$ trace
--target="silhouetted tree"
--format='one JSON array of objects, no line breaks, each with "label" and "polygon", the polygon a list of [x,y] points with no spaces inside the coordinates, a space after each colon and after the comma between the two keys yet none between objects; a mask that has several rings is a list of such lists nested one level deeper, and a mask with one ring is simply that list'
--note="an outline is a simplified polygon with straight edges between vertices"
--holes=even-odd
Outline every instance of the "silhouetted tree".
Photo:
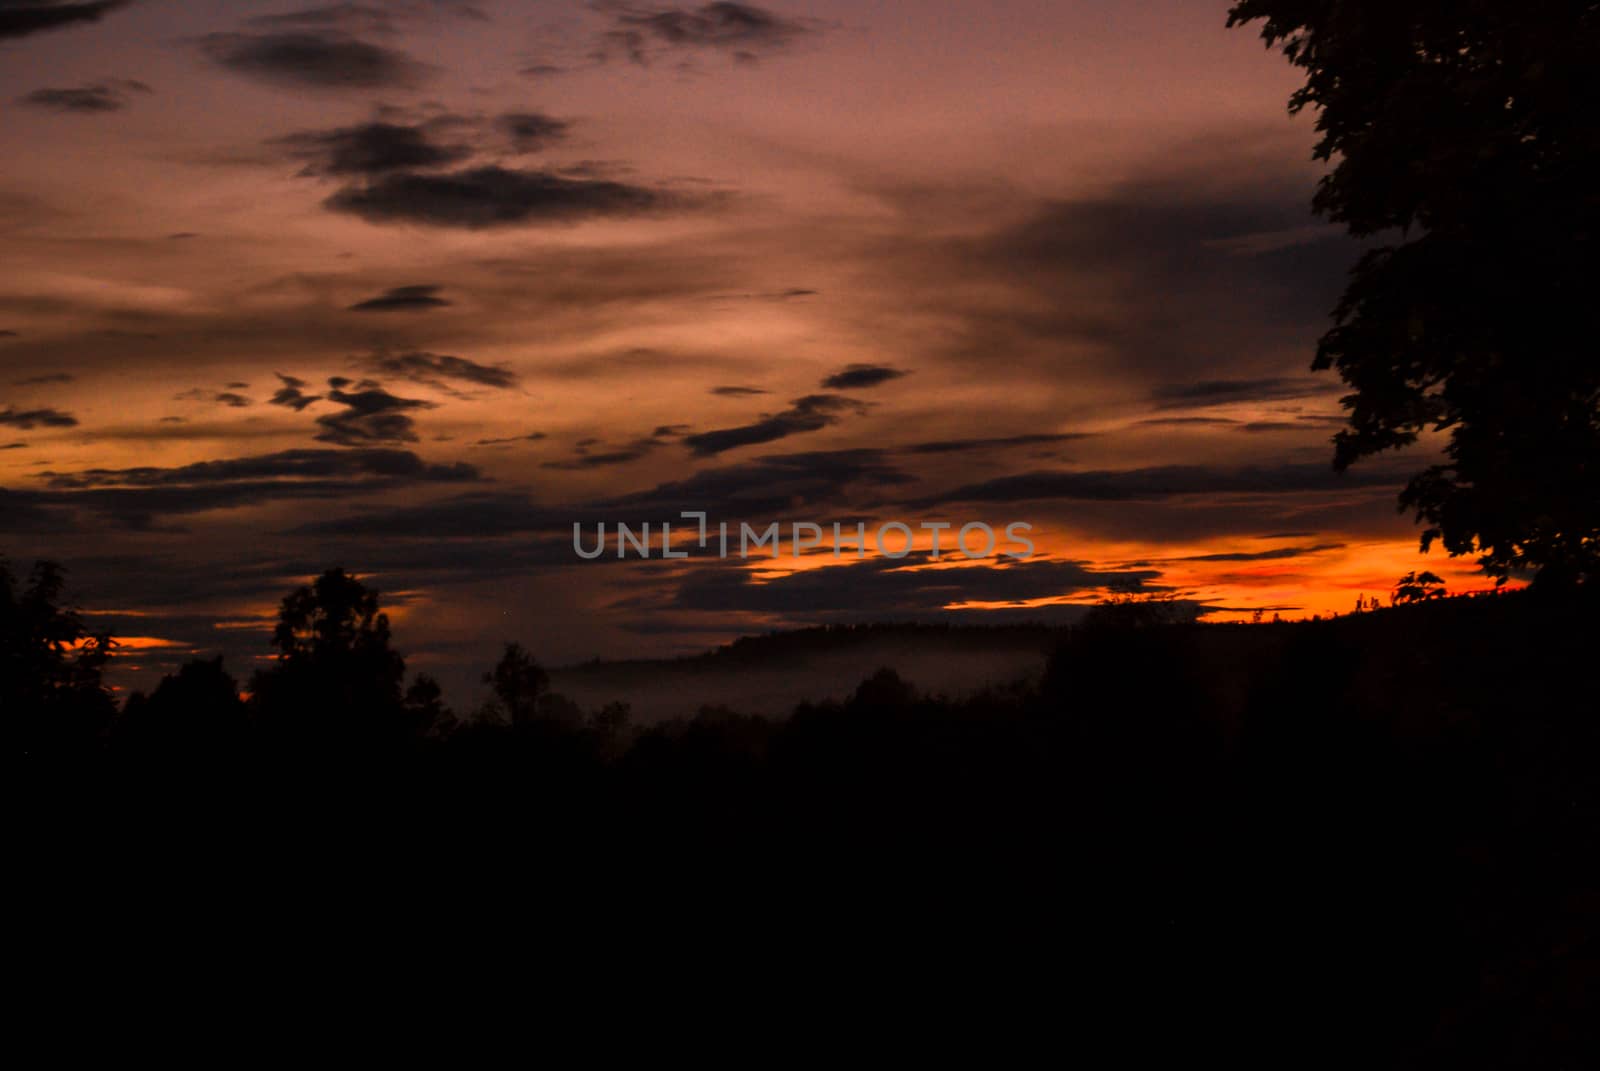
[{"label": "silhouetted tree", "polygon": [[89,635],[77,613],[61,605],[65,575],[58,563],[37,561],[30,572],[26,586],[19,587],[6,561],[0,557],[0,717],[6,750],[19,755],[39,755],[79,750],[94,744],[116,709],[102,683],[102,673],[113,643],[108,635]]},{"label": "silhouetted tree", "polygon": [[1410,572],[1399,580],[1391,596],[1391,602],[1395,605],[1399,605],[1427,601],[1446,597],[1446,588],[1444,580],[1432,572]]},{"label": "silhouetted tree", "polygon": [[149,696],[139,693],[130,696],[115,726],[115,741],[121,749],[173,758],[203,756],[232,750],[245,746],[249,727],[245,707],[234,679],[224,669],[220,655],[212,660],[194,660],[184,665],[176,675],[166,675]]},{"label": "silhouetted tree", "polygon": [[900,711],[910,706],[916,700],[916,692],[912,685],[904,680],[897,671],[890,667],[882,667],[858,686],[850,701],[851,708],[881,711]]},{"label": "silhouetted tree", "polygon": [[428,674],[418,674],[406,692],[403,704],[412,731],[419,735],[443,736],[453,730],[456,724],[455,716],[444,703],[442,689],[437,680]]},{"label": "silhouetted tree", "polygon": [[272,642],[279,652],[275,667],[256,675],[251,690],[264,728],[271,734],[353,744],[361,740],[376,741],[405,734],[409,727],[402,705],[401,685],[406,671],[403,658],[391,648],[389,622],[380,609],[379,595],[340,569],[333,569],[284,598]]},{"label": "silhouetted tree", "polygon": [[1174,592],[1150,591],[1135,588],[1127,590],[1115,591],[1090,610],[1081,623],[1079,628],[1111,631],[1193,623],[1198,619],[1199,611],[1193,603],[1180,599]]},{"label": "silhouetted tree", "polygon": [[590,717],[591,725],[603,737],[609,739],[618,737],[625,733],[631,724],[632,712],[630,704],[619,701],[613,701],[605,704]]},{"label": "silhouetted tree", "polygon": [[1315,195],[1315,210],[1360,236],[1384,241],[1361,257],[1313,366],[1335,367],[1352,389],[1349,427],[1336,437],[1336,467],[1415,441],[1424,430],[1449,431],[1448,460],[1412,478],[1400,502],[1428,524],[1422,546],[1441,540],[1451,555],[1474,554],[1502,581],[1516,568],[1537,567],[1543,584],[1594,576],[1600,555],[1600,362],[1593,357],[1600,312],[1592,293],[1600,223],[1600,96],[1592,69],[1600,48],[1600,8],[1588,0],[1490,4],[1445,0],[1239,0],[1231,10],[1230,26],[1263,19],[1262,36],[1308,74],[1290,109],[1317,109],[1318,158],[1338,161]]},{"label": "silhouetted tree", "polygon": [[537,706],[537,717],[544,722],[559,725],[567,729],[576,729],[582,726],[585,721],[585,713],[580,705],[564,694],[553,692],[547,692],[539,698]]},{"label": "silhouetted tree", "polygon": [[547,692],[549,684],[548,674],[526,650],[516,643],[508,643],[500,660],[491,671],[484,675],[483,682],[491,686],[499,714],[512,725],[528,724],[539,719],[541,700]]}]

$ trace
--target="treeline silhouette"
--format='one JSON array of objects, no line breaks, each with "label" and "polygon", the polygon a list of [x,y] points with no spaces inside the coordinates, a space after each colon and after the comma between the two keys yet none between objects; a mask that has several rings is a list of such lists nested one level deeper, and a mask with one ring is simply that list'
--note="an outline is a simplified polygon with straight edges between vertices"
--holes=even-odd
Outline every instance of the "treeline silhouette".
[{"label": "treeline silhouette", "polygon": [[1361,1066],[1564,1066],[1588,1029],[1598,953],[1600,708],[1590,666],[1600,633],[1592,590],[1441,600],[1316,622],[1227,626],[1164,623],[1161,614],[1110,611],[1067,633],[1041,681],[958,700],[925,695],[886,667],[842,702],[804,704],[783,720],[706,707],[694,718],[638,727],[621,704],[585,711],[550,691],[548,675],[525,649],[509,643],[484,676],[491,698],[477,711],[451,712],[429,677],[408,678],[375,592],[336,569],[283,600],[271,664],[240,686],[219,659],[194,661],[117,709],[98,680],[113,646],[61,605],[62,571],[43,563],[24,578],[0,571],[0,697],[9,769],[34,788],[52,830],[82,820],[147,846],[154,828],[258,846],[286,835],[327,862],[375,843],[456,880],[491,869],[498,898],[575,882],[628,917],[745,919],[768,939],[823,917],[861,941],[903,940],[907,955],[949,960],[1013,949],[1055,977],[1033,997],[1075,1001],[1080,1013],[1163,1024],[1192,1046],[1207,1038],[1275,1038],[1292,1067],[1359,1058]]}]

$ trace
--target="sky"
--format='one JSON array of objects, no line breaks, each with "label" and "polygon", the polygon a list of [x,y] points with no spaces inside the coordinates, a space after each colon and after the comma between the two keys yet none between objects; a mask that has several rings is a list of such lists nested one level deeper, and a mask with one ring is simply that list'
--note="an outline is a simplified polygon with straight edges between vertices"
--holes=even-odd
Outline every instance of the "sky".
[{"label": "sky", "polygon": [[[401,650],[460,696],[508,639],[550,663],[683,654],[770,629],[866,621],[1069,622],[1112,591],[1166,593],[1201,606],[1208,621],[1345,612],[1418,567],[1442,573],[1457,591],[1487,586],[1469,563],[1419,555],[1415,524],[1395,507],[1398,487],[1428,460],[1417,450],[1332,473],[1330,438],[1341,422],[1341,383],[1309,366],[1357,246],[1311,214],[1313,117],[1287,115],[1296,72],[1249,29],[1226,30],[1227,3],[1198,0],[948,0],[684,4],[417,0],[298,2],[0,0],[0,552],[22,567],[38,556],[62,560],[92,627],[122,636],[121,687],[141,685],[195,655],[225,654],[237,675],[262,663],[278,600],[327,566],[346,567],[383,592]],[[807,552],[778,558],[581,559],[572,526],[679,522],[682,510],[733,523],[906,524],[919,532],[908,557]],[[1034,556],[935,553],[929,523],[1031,524]]]}]

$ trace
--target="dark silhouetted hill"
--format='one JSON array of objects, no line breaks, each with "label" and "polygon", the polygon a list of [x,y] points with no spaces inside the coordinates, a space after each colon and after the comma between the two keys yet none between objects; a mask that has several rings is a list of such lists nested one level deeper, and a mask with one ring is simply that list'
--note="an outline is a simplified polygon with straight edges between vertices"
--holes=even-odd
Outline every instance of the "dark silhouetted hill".
[{"label": "dark silhouetted hill", "polygon": [[694,715],[703,705],[721,706],[767,717],[784,717],[802,702],[842,701],[866,676],[887,665],[928,693],[958,699],[1019,682],[1037,683],[1050,653],[1065,635],[1062,629],[1044,626],[970,627],[905,624],[825,627],[747,637],[707,653],[679,659],[593,662],[551,670],[552,687],[587,708],[619,701],[629,704],[639,725]]},{"label": "dark silhouetted hill", "polygon": [[[337,569],[285,599],[274,659],[242,698],[220,662],[197,662],[115,713],[96,684],[104,648],[53,602],[59,574],[44,569],[22,588],[6,575],[4,705],[14,858],[34,889],[81,906],[73,926],[148,925],[127,898],[150,886],[192,910],[266,900],[248,919],[379,917],[391,943],[446,932],[496,949],[514,931],[542,968],[556,935],[576,934],[591,953],[614,937],[639,946],[671,936],[674,963],[700,962],[722,941],[738,946],[746,972],[819,956],[835,971],[873,949],[882,986],[933,985],[965,1011],[1001,994],[1013,1014],[1059,1016],[1144,1058],[1194,1051],[1264,1054],[1283,1067],[1574,1067],[1593,1023],[1600,961],[1600,698],[1592,668],[1600,627],[1593,588],[1430,601],[1316,622],[1209,626],[1110,612],[1062,633],[885,628],[762,636],[683,663],[592,665],[565,679],[515,643],[484,654],[492,699],[477,711],[449,711],[432,681],[408,677],[373,590]],[[981,665],[1041,650],[1054,646],[1034,680],[943,696],[906,668],[967,655]],[[886,660],[845,689],[767,717],[720,699],[743,673],[829,691],[852,657]],[[619,690],[662,688],[695,713],[650,721],[621,701],[585,702],[562,690],[587,679]]]}]

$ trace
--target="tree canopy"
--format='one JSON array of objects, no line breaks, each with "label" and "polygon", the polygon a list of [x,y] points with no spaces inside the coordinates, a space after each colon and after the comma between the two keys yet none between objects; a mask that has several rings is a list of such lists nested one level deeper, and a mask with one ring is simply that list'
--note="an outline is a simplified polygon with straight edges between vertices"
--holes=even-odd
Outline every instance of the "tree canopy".
[{"label": "tree canopy", "polygon": [[250,688],[277,717],[297,726],[301,721],[320,721],[330,733],[348,732],[354,739],[373,732],[397,732],[404,728],[402,686],[406,670],[404,658],[392,648],[388,616],[381,612],[379,595],[342,569],[332,569],[284,598],[272,642],[279,655],[272,669],[257,673]]},{"label": "tree canopy", "polygon": [[1600,307],[1592,298],[1597,219],[1600,208],[1600,87],[1591,70],[1600,48],[1600,2],[1531,0],[1516,4],[1467,0],[1242,0],[1231,9],[1230,26],[1260,21],[1263,38],[1307,73],[1289,108],[1317,112],[1318,157],[1334,163],[1314,197],[1315,210],[1373,243],[1355,267],[1331,328],[1321,341],[1313,367],[1337,369],[1349,387],[1349,426],[1336,437],[1335,465],[1342,469],[1369,455],[1412,444],[1428,431],[1448,433],[1444,459],[1413,477],[1400,499],[1424,523],[1423,548],[1439,540],[1452,555],[1474,554],[1502,581],[1519,568],[1538,569],[1542,580],[1571,581],[1595,575],[1600,557],[1600,360],[1595,345]]},{"label": "tree canopy", "polygon": [[63,604],[65,577],[59,564],[38,561],[29,572],[26,584],[19,584],[5,559],[0,557],[0,716],[0,728],[7,750],[38,755],[72,750],[103,730],[115,708],[102,683],[102,670],[110,655],[110,636],[89,634],[79,614]]}]

